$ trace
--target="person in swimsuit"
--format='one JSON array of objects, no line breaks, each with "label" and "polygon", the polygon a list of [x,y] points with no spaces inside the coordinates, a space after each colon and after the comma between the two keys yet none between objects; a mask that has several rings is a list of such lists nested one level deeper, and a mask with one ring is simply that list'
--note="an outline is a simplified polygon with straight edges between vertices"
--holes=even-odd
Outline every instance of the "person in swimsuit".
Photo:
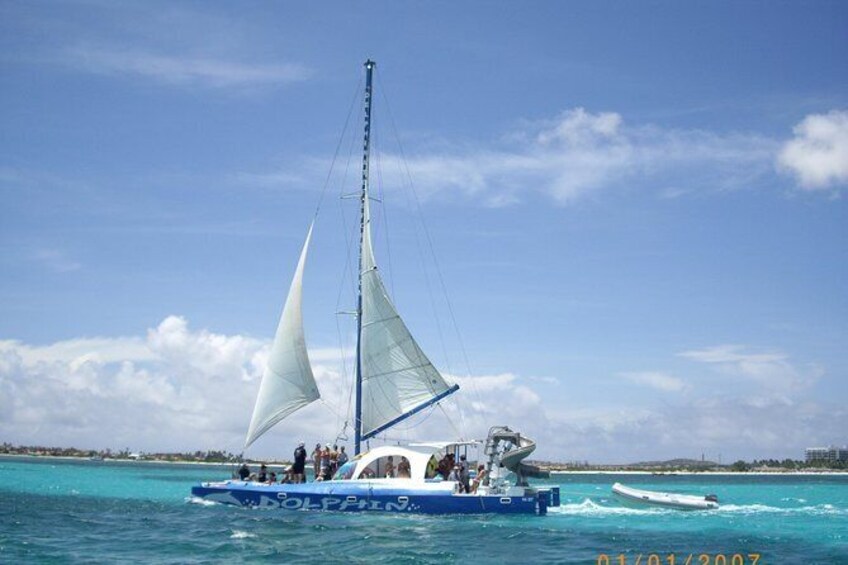
[{"label": "person in swimsuit", "polygon": [[485,465],[480,464],[478,467],[476,476],[472,483],[472,488],[471,492],[476,493],[478,488],[484,481],[487,475],[485,468]]},{"label": "person in swimsuit", "polygon": [[317,479],[320,475],[320,470],[321,454],[322,452],[320,443],[316,443],[315,448],[311,455],[313,464],[314,479],[318,480]]},{"label": "person in swimsuit", "polygon": [[337,461],[340,468],[343,465],[348,462],[349,458],[346,452],[345,451],[345,447],[343,446],[342,445],[338,454],[338,459]]},{"label": "person in swimsuit", "polygon": [[328,480],[331,478],[330,473],[330,446],[328,443],[321,452],[320,459],[320,475],[323,480]]}]

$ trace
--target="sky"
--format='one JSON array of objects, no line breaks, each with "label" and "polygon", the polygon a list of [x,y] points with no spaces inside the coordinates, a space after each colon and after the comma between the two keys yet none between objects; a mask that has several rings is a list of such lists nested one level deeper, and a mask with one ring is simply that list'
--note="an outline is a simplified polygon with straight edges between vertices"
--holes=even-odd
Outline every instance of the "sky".
[{"label": "sky", "polygon": [[385,439],[482,438],[490,425],[508,425],[538,440],[536,459],[616,463],[684,457],[713,459],[802,458],[804,447],[848,443],[848,36],[848,6],[843,2],[283,2],[58,2],[1,0],[0,16],[0,440],[19,444],[162,451],[241,450],[270,342],[310,220],[319,211],[305,277],[303,325],[322,399],[278,425],[251,448],[250,455],[287,457],[299,440],[322,443],[353,435],[347,427],[354,329],[353,241],[358,220],[355,200],[342,197],[357,191],[364,60],[377,61],[373,162],[376,255],[392,298],[421,346],[460,391],[439,407],[388,432]]}]

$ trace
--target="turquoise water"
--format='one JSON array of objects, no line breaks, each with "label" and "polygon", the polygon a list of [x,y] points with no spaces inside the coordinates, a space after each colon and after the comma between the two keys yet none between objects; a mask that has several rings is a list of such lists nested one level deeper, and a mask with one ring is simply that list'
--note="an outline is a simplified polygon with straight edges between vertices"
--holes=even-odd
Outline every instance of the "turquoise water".
[{"label": "turquoise water", "polygon": [[[848,563],[848,477],[672,476],[570,475],[546,482],[563,487],[563,506],[547,516],[495,517],[422,516],[268,511],[198,503],[187,496],[193,483],[229,476],[230,467],[0,458],[0,563],[37,562],[113,563],[120,561],[155,563],[281,562],[288,563],[344,562],[447,563],[474,561],[478,563],[597,563],[601,554],[609,555],[612,563],[633,563],[641,553],[643,565],[653,553],[666,565],[671,553],[682,564],[692,552],[692,564],[699,563],[698,554],[725,555],[729,565],[735,553],[751,563],[750,553],[762,554],[759,563]],[[614,481],[648,489],[717,494],[723,507],[715,513],[626,508],[608,494]]]}]

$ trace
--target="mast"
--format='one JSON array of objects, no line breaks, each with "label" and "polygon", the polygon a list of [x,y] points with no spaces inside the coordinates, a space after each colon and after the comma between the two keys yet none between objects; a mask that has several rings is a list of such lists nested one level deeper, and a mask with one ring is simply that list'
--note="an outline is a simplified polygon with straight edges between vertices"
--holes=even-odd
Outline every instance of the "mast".
[{"label": "mast", "polygon": [[372,100],[373,73],[376,63],[369,59],[364,64],[366,71],[366,81],[364,99],[364,109],[365,113],[362,170],[362,178],[360,200],[360,233],[357,311],[356,377],[355,404],[355,446],[354,455],[360,454],[361,450],[362,428],[362,370],[361,347],[362,327],[362,277],[364,269],[363,250],[366,216],[366,206],[368,197],[369,179]]}]

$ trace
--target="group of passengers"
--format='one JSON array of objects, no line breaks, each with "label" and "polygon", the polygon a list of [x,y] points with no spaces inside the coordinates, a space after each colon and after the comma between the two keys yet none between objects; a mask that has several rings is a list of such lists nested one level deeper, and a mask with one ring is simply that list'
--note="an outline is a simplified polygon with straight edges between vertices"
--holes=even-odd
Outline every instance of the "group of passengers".
[{"label": "group of passengers", "polygon": [[[439,475],[444,480],[456,482],[459,493],[475,493],[487,474],[484,464],[479,465],[475,478],[471,481],[468,462],[465,454],[460,455],[457,462],[455,453],[447,453],[435,466],[435,457],[433,457],[430,465],[436,468],[428,467],[427,477]],[[243,463],[237,473],[240,480],[271,484],[300,483],[306,482],[305,467],[307,456],[304,442],[300,441],[294,452],[293,464],[287,468],[279,479],[276,472],[270,471],[265,464],[261,465],[258,473],[252,473],[247,464]],[[338,469],[350,460],[344,448],[346,447],[326,444],[323,448],[319,442],[312,453],[312,459],[315,481],[324,481],[332,479]],[[396,466],[393,456],[388,456],[381,475],[386,478],[411,478],[411,470],[409,460],[402,456]],[[373,477],[375,472],[365,469],[362,477]]]},{"label": "group of passengers", "polygon": [[313,468],[315,481],[319,481],[330,480],[341,466],[348,462],[349,458],[343,445],[339,448],[336,444],[331,447],[328,443],[322,448],[320,443],[317,443],[312,454]]},{"label": "group of passengers", "polygon": [[401,457],[399,463],[395,467],[394,457],[389,455],[384,466],[383,475],[386,478],[411,478],[411,470],[409,460],[405,457]]},{"label": "group of passengers", "polygon": [[437,470],[438,474],[445,480],[457,482],[459,493],[475,493],[480,485],[484,480],[486,476],[485,465],[478,465],[477,473],[472,483],[470,479],[470,474],[469,465],[466,455],[460,455],[458,463],[455,459],[455,453],[447,453],[438,463]]},{"label": "group of passengers", "polygon": [[[269,470],[265,464],[261,464],[259,473],[251,472],[247,463],[243,463],[236,473],[240,480],[271,484],[278,483],[306,483],[305,467],[307,458],[305,443],[301,440],[294,451],[293,463],[284,471],[279,479],[277,473]],[[330,480],[338,468],[347,463],[349,458],[343,445],[340,449],[336,444],[331,447],[328,443],[323,449],[320,444],[316,444],[315,450],[312,454],[314,475],[316,481]]]},{"label": "group of passengers", "polygon": [[295,482],[292,467],[285,469],[278,478],[278,474],[274,471],[270,471],[265,464],[261,464],[259,472],[251,472],[247,463],[243,463],[237,471],[237,475],[240,480],[262,483],[273,484],[278,483],[282,484]]}]

